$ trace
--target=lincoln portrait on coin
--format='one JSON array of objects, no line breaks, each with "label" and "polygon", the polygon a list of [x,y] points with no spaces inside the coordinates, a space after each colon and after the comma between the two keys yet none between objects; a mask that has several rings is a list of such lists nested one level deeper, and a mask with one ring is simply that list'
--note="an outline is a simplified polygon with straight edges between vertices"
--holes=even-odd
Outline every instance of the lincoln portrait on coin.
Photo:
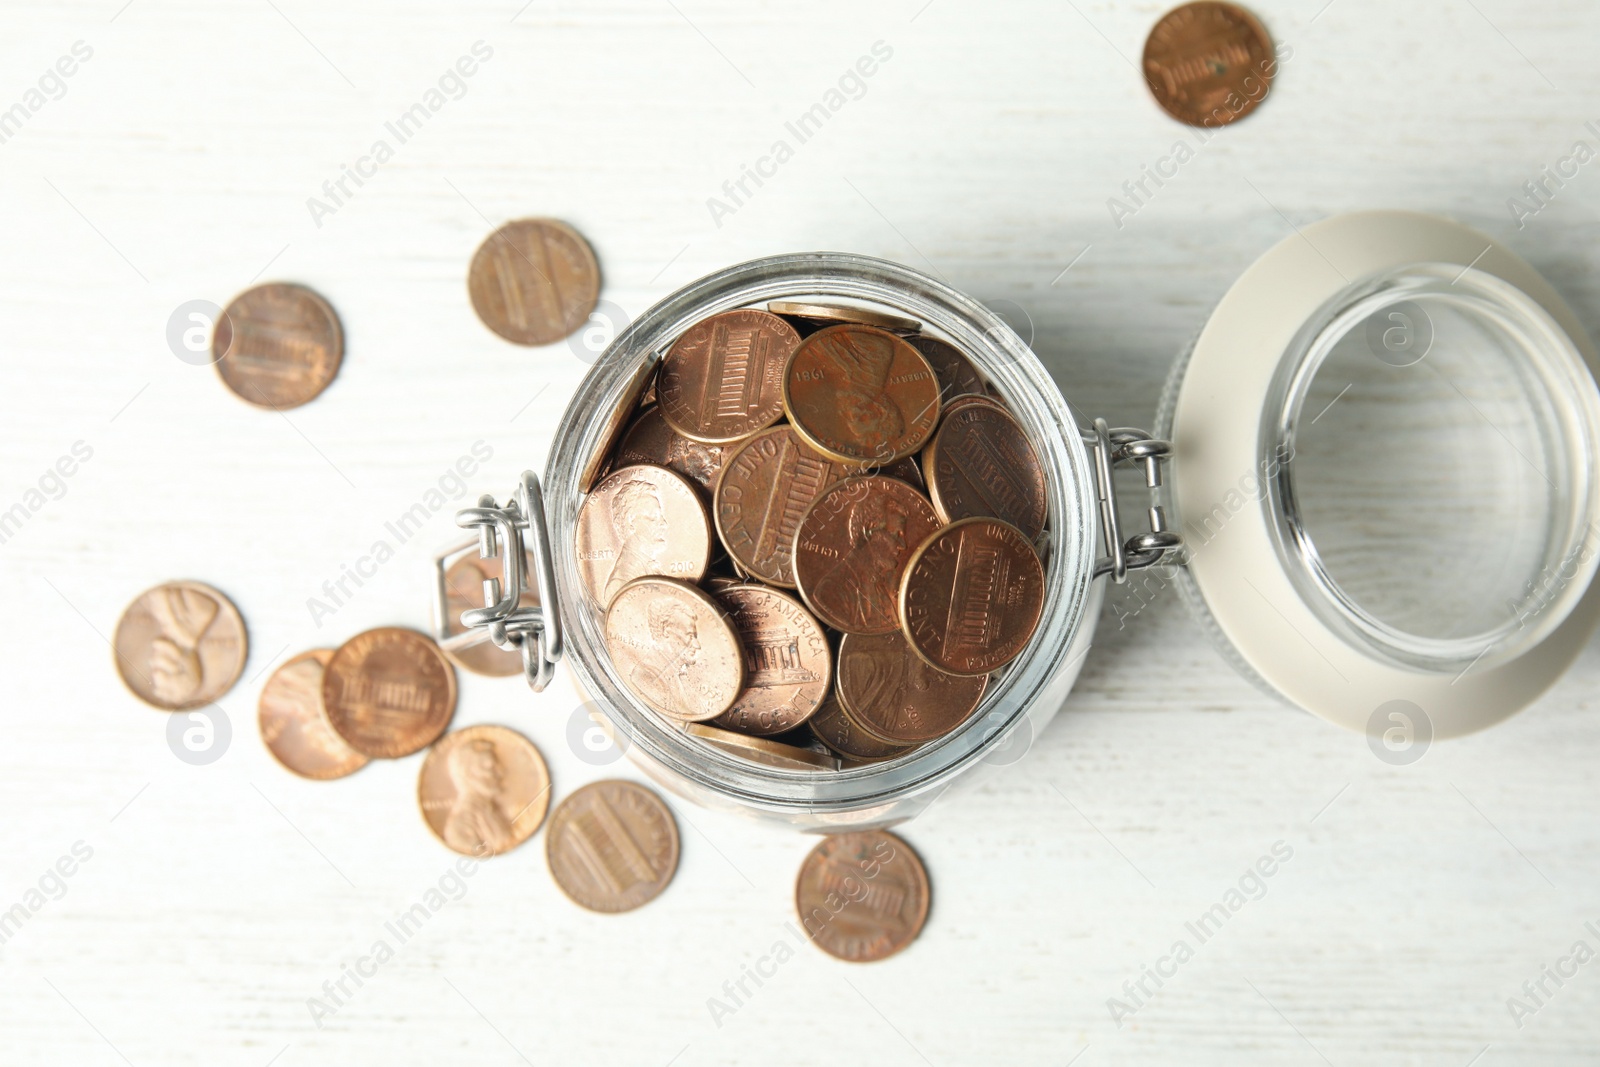
[{"label": "lincoln portrait on coin", "polygon": [[650,649],[641,651],[642,662],[633,669],[631,679],[634,688],[652,705],[680,717],[699,716],[703,700],[690,688],[692,669],[699,660],[702,651],[694,609],[675,599],[656,599],[648,606],[647,623],[652,643]]},{"label": "lincoln portrait on coin", "polygon": [[905,429],[904,419],[898,407],[886,391],[886,383],[893,363],[895,339],[889,336],[856,332],[819,339],[823,356],[838,374],[831,376],[835,384],[837,409],[847,431],[855,440],[887,442],[902,435]]},{"label": "lincoln portrait on coin", "polygon": [[626,482],[616,493],[612,507],[612,520],[618,541],[617,557],[602,593],[602,601],[607,604],[626,583],[642,575],[659,573],[659,556],[667,545],[668,525],[659,489],[650,482],[636,479]]},{"label": "lincoln portrait on coin", "polygon": [[848,550],[842,553],[832,569],[818,580],[816,596],[833,604],[848,605],[852,619],[858,622],[875,622],[898,603],[898,565],[906,549],[907,513],[898,503],[884,496],[867,492],[852,505],[847,522]]},{"label": "lincoln portrait on coin", "polygon": [[502,773],[494,743],[480,739],[463,743],[449,753],[448,768],[456,793],[442,831],[443,839],[456,851],[470,855],[502,852],[516,844],[513,826],[499,806],[498,798],[502,787]]}]

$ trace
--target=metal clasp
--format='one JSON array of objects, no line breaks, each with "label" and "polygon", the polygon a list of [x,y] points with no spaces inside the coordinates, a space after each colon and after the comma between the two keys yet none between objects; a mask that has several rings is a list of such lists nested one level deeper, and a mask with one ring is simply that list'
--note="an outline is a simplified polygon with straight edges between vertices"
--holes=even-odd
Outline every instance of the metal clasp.
[{"label": "metal clasp", "polygon": [[[500,648],[520,652],[527,682],[534,691],[542,691],[553,677],[555,664],[562,654],[562,631],[556,593],[552,558],[540,484],[534,472],[524,471],[514,497],[500,508],[491,494],[479,497],[478,506],[457,511],[456,525],[477,531],[476,539],[453,546],[435,557],[435,604],[436,636],[446,650],[456,650],[491,640]],[[449,564],[475,545],[480,559],[501,558],[501,576],[482,581],[484,607],[463,611],[460,622],[467,632],[446,637],[447,590],[445,576]],[[523,591],[536,588],[542,604],[538,606],[518,607]],[[533,575],[525,573],[524,560],[532,561]]]},{"label": "metal clasp", "polygon": [[1152,438],[1147,432],[1132,428],[1109,428],[1104,419],[1095,419],[1092,429],[1082,431],[1084,441],[1093,447],[1102,534],[1111,554],[1097,560],[1094,571],[1095,579],[1109,573],[1118,584],[1125,582],[1128,571],[1152,566],[1181,544],[1181,536],[1167,529],[1163,507],[1153,503],[1148,510],[1149,530],[1132,536],[1124,542],[1121,537],[1117,494],[1112,473],[1117,463],[1138,463],[1144,467],[1147,488],[1154,490],[1162,485],[1162,463],[1171,456],[1171,443]]}]

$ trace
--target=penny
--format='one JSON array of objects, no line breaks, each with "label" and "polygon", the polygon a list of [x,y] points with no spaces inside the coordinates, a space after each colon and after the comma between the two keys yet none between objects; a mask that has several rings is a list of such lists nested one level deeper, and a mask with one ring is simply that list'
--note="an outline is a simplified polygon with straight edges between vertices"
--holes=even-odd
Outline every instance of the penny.
[{"label": "penny", "polygon": [[824,489],[861,469],[823,456],[809,447],[786,425],[763,432],[733,448],[715,489],[712,510],[720,540],[738,565],[767,583],[793,588],[795,584],[792,556],[795,533],[803,516]]},{"label": "penny", "polygon": [[947,526],[921,544],[904,573],[899,600],[903,631],[911,647],[932,666],[952,674],[981,675],[997,669],[1017,657],[1032,636],[1042,613],[1044,594],[1044,568],[1028,539],[1012,525],[993,518],[967,518]]},{"label": "penny", "polygon": [[268,283],[247,290],[234,298],[216,324],[212,340],[213,359],[223,383],[238,396],[256,406],[281,410],[305,404],[320,394],[335,377],[342,361],[343,339],[340,321],[330,304],[311,289],[291,283]]},{"label": "penny", "polygon": [[351,774],[368,763],[368,758],[345,743],[329,726],[322,700],[322,682],[325,668],[333,654],[333,649],[317,649],[301,653],[277,668],[264,685],[258,701],[258,722],[261,735],[269,751],[285,768],[302,777],[317,780],[332,780]]},{"label": "penny", "polygon": [[909,645],[902,633],[897,632],[870,636],[847,634],[840,641],[836,691],[842,712],[865,734],[882,744],[915,745],[944,736],[965,721],[977,707],[985,689],[987,677],[950,674],[929,665]]},{"label": "penny", "polygon": [[[465,632],[459,621],[464,611],[484,607],[482,584],[487,579],[501,577],[501,569],[498,560],[482,560],[474,552],[459,559],[448,568],[444,577],[446,596],[444,630],[448,637]],[[477,674],[494,677],[506,677],[523,673],[522,661],[519,652],[504,650],[487,640],[477,644],[444,651],[458,666]],[[518,608],[538,606],[540,601],[537,591],[530,588],[523,590],[518,603]],[[525,563],[523,575],[531,574],[531,568]]]},{"label": "penny", "polygon": [[924,472],[933,508],[945,522],[976,516],[997,517],[1017,527],[1031,542],[1041,535],[1048,515],[1045,475],[1037,453],[1020,424],[1007,410],[985,399],[966,398],[951,407],[923,454]]},{"label": "penny", "polygon": [[571,227],[554,219],[534,218],[510,221],[491,234],[475,251],[468,272],[468,293],[475,312],[487,327],[507,341],[524,345],[547,345],[565,338],[587,322],[598,301],[600,278],[597,260],[585,239]]},{"label": "penny", "polygon": [[636,408],[640,407],[647,385],[653,394],[656,362],[646,361],[624,383],[614,404],[605,409],[599,443],[584,465],[579,477],[579,491],[586,493],[591,491],[596,483],[610,471],[613,465],[613,453],[628,427]]},{"label": "penny", "polygon": [[773,425],[783,414],[782,383],[783,368],[800,343],[797,331],[775,315],[755,309],[737,309],[708,317],[689,327],[672,345],[663,359],[656,385],[659,409],[672,428],[686,437],[708,443],[732,443]]},{"label": "penny", "polygon": [[718,590],[715,598],[726,607],[744,653],[745,685],[730,709],[714,720],[715,726],[758,736],[773,736],[801,726],[813,713],[829,691],[833,676],[831,651],[826,634],[816,619],[791,597],[760,585],[741,585]]},{"label": "penny", "polygon": [[418,801],[426,824],[446,846],[461,854],[483,858],[507,852],[532,837],[544,819],[550,800],[550,778],[544,759],[531,741],[514,730],[499,725],[476,725],[449,733],[430,748],[418,776]]},{"label": "penny", "polygon": [[797,433],[816,450],[845,463],[886,464],[918,450],[932,433],[940,413],[939,385],[926,359],[904,339],[878,328],[841,324],[821,330],[802,341],[782,376],[783,408]]},{"label": "penny", "polygon": [[1159,105],[1173,118],[1193,126],[1212,127],[1229,124],[1253,112],[1268,93],[1277,66],[1273,46],[1265,28],[1251,13],[1234,4],[1203,0],[1182,5],[1165,14],[1152,29],[1145,44],[1142,64],[1146,82]]},{"label": "penny", "polygon": [[651,709],[677,722],[709,721],[730,708],[744,687],[744,659],[739,640],[721,605],[700,589],[670,578],[642,577],[626,585],[612,601],[605,617],[605,638],[614,668],[630,691]]},{"label": "penny", "polygon": [[170,711],[185,710],[211,703],[229,691],[242,672],[249,648],[243,619],[227,597],[208,585],[192,581],[173,581],[147,590],[132,602],[119,620],[113,639],[114,656],[120,677],[134,695],[151,706]]},{"label": "penny", "polygon": [[835,698],[827,700],[807,721],[814,735],[835,752],[848,759],[863,762],[875,762],[894,758],[911,751],[916,746],[888,744],[869,735],[845,713],[839,700]]},{"label": "penny", "polygon": [[902,573],[917,547],[938,529],[941,522],[928,500],[902,481],[874,474],[839,481],[823,492],[802,519],[795,537],[794,570],[801,596],[814,614],[826,624],[845,633],[874,634],[892,632],[899,628],[898,597]]},{"label": "penny", "polygon": [[731,755],[770,767],[793,770],[837,770],[837,761],[831,755],[811,749],[697,723],[686,725],[686,732]]},{"label": "penny", "polygon": [[361,632],[338,648],[324,670],[323,701],[331,727],[354,749],[372,758],[398,758],[423,749],[443,733],[454,714],[457,692],[454,670],[436,644],[426,636],[409,629],[386,627]]},{"label": "penny", "polygon": [[672,429],[657,406],[647,409],[633,422],[615,451],[615,462],[620,465],[649,464],[668,468],[689,479],[708,493],[712,491],[732,446],[693,441]]},{"label": "penny", "polygon": [[906,339],[930,364],[939,383],[942,399],[947,402],[959,396],[987,394],[987,383],[965,354],[953,345],[939,339],[925,335],[918,335]]},{"label": "penny", "polygon": [[574,528],[579,572],[588,593],[604,608],[624,585],[641,576],[658,574],[697,582],[704,574],[710,559],[711,527],[697,492],[684,477],[666,469],[648,465],[633,465],[616,470],[603,479],[582,501]]},{"label": "penny", "polygon": [[577,905],[596,912],[615,913],[636,909],[661,894],[677,869],[680,845],[675,820],[664,802],[653,791],[629,781],[612,779],[590,783],[570,795],[556,808],[546,835],[547,862],[556,885]]},{"label": "penny", "polygon": [[829,836],[812,849],[802,864],[796,883],[796,905],[799,918],[813,944],[843,961],[860,963],[880,961],[907,947],[920,933],[928,916],[931,894],[927,873],[919,857],[904,840],[883,830],[869,830]]},{"label": "penny", "polygon": [[819,322],[861,324],[894,331],[915,332],[921,328],[921,323],[916,320],[878,310],[853,306],[790,301],[770,301],[767,306],[770,312]]}]

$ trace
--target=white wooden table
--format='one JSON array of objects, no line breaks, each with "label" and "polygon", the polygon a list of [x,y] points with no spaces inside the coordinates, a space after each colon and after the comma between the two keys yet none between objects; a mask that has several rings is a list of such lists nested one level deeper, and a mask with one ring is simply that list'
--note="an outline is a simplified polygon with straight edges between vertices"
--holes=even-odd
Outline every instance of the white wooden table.
[{"label": "white wooden table", "polygon": [[[13,506],[79,440],[94,454],[0,546],[6,674],[0,910],[22,903],[29,917],[0,947],[0,1061],[11,1064],[673,1063],[1339,1064],[1550,1064],[1600,1061],[1600,963],[1589,962],[1518,1021],[1506,1003],[1600,928],[1600,656],[1593,651],[1537,706],[1492,733],[1441,745],[1406,769],[1375,760],[1363,739],[1274,704],[1233,674],[1169,594],[1120,630],[1110,609],[1071,703],[1021,764],[905,828],[935,880],[935,910],[919,943],[885,964],[850,968],[806,947],[719,1027],[707,1004],[783,938],[804,838],[674,803],[684,838],[681,870],[661,900],[625,917],[591,916],[566,902],[545,872],[542,838],[487,865],[319,1029],[307,1007],[452,865],[414,806],[418,756],[317,785],[279,770],[256,736],[253,707],[264,674],[282,656],[381,624],[426,625],[429,553],[454,537],[449,505],[319,628],[305,606],[480,439],[494,452],[472,489],[505,493],[522,467],[543,468],[551,428],[587,366],[564,345],[521,350],[485,331],[466,302],[467,258],[492,226],[517,215],[555,214],[587,233],[604,265],[605,298],[631,313],[713,268],[775,251],[833,247],[889,257],[938,274],[1014,316],[1078,408],[1129,425],[1149,422],[1166,368],[1234,276],[1292,227],[1337,212],[1390,205],[1446,213],[1510,242],[1600,327],[1600,163],[1590,163],[1520,230],[1505,203],[1600,121],[1600,7],[1573,2],[1260,0],[1255,9],[1292,54],[1261,111],[1215,139],[1118,229],[1106,201],[1189,134],[1154,107],[1132,66],[1162,3],[1065,2],[754,5],[733,0],[415,4],[97,2],[5,5],[0,108],[25,107],[0,149],[1,510]],[[191,767],[168,749],[165,718],[123,692],[103,639],[138,590],[176,576],[218,584],[245,614],[253,643],[244,679],[223,701],[234,735],[222,759]],[[284,417],[249,409],[167,347],[167,317],[187,299],[225,300],[260,277],[304,281],[335,303],[349,336],[345,367],[323,398]],[[464,676],[457,723],[506,722],[538,741],[561,795],[605,773],[571,752],[565,731],[578,698],[565,676],[537,699],[518,682]],[[893,56],[762,187],[718,220],[706,207],[880,40]],[[1118,1026],[1107,1004],[1160,959],[1276,843],[1292,852],[1265,888]],[[404,145],[384,131],[481,39],[493,53]],[[383,136],[394,156],[317,221],[306,205]],[[93,54],[36,99],[27,91],[81,40]]]}]

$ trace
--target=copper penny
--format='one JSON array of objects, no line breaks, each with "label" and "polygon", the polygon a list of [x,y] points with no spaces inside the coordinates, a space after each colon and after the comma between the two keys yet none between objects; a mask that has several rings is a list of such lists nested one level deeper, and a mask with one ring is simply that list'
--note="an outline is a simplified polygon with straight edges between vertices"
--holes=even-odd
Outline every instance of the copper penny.
[{"label": "copper penny", "polygon": [[686,728],[687,733],[731,755],[766,766],[791,770],[837,770],[837,761],[833,756],[824,752],[698,723],[690,723]]},{"label": "copper penny", "polygon": [[332,649],[316,649],[299,654],[277,668],[264,685],[258,701],[258,721],[261,735],[271,754],[288,770],[303,777],[316,780],[332,780],[351,774],[368,763],[367,757],[351,748],[332,729],[327,720],[322,698],[322,682],[325,668],[334,653]]},{"label": "copper penny", "polygon": [[662,575],[696,582],[704,575],[710,558],[711,536],[709,521],[698,494],[685,478],[664,468],[646,465],[624,467],[608,475],[582,500],[574,530],[579,570],[587,591],[604,608],[628,582],[645,575]]},{"label": "copper penny", "polygon": [[928,500],[904,482],[879,475],[843,479],[823,492],[805,515],[796,531],[794,567],[799,589],[807,606],[826,624],[845,633],[875,634],[892,632],[899,628],[898,595],[902,573],[917,547],[940,527],[940,520]]},{"label": "copper penny", "polygon": [[[444,580],[446,595],[444,630],[448,637],[465,632],[459,620],[464,611],[484,607],[482,585],[487,578],[500,578],[501,570],[499,560],[482,560],[474,552],[459,559],[447,568]],[[521,674],[523,669],[520,653],[501,649],[490,640],[478,644],[446,651],[446,655],[460,667],[477,674],[493,677],[506,677]],[[539,606],[540,601],[537,591],[530,588],[523,590],[517,607]],[[523,575],[531,574],[531,569],[525,562]]]},{"label": "copper penny", "polygon": [[915,332],[921,328],[921,323],[916,320],[886,312],[857,306],[793,301],[770,301],[767,306],[771,313],[826,323],[846,323],[866,325],[894,331]]},{"label": "copper penny", "polygon": [[868,326],[840,325],[821,330],[803,340],[783,375],[783,407],[797,433],[813,448],[840,461],[861,464],[886,464],[918,450],[932,433],[940,413],[939,384],[926,359],[904,339],[886,331]]},{"label": "copper penny", "polygon": [[280,410],[299,406],[318,396],[334,379],[342,361],[343,339],[340,321],[329,303],[309,288],[289,283],[269,283],[252,288],[235,297],[218,321],[213,334],[212,353],[220,377],[231,391],[253,405]]},{"label": "copper penny", "polygon": [[596,912],[615,913],[636,909],[659,895],[672,879],[678,864],[680,843],[675,822],[666,804],[652,791],[633,782],[613,779],[590,783],[570,795],[556,808],[546,835],[547,862],[557,886],[576,904]]},{"label": "copper penny", "polygon": [[912,648],[932,666],[952,674],[981,675],[997,669],[1018,656],[1034,633],[1043,609],[1044,569],[1029,540],[1012,525],[993,518],[969,518],[950,524],[922,544],[905,570],[899,599],[903,631]]},{"label": "copper penny", "polygon": [[830,689],[833,675],[831,651],[826,634],[816,619],[791,597],[760,585],[740,585],[719,590],[715,598],[726,607],[743,650],[745,661],[745,684],[731,708],[713,721],[716,726],[758,736],[775,736],[800,726],[811,716]]},{"label": "copper penny", "polygon": [[323,701],[331,726],[352,748],[372,758],[398,758],[423,749],[443,733],[456,710],[457,684],[453,668],[431,638],[406,628],[384,627],[359,633],[336,650],[323,675]]},{"label": "copper penny", "polygon": [[637,368],[621,389],[615,404],[606,407],[598,446],[585,463],[579,477],[579,490],[586,493],[613,468],[614,451],[630,425],[647,387],[653,394],[656,363],[646,361]]},{"label": "copper penny", "polygon": [[987,394],[988,389],[986,381],[964,353],[954,346],[942,340],[924,335],[918,335],[907,339],[931,365],[939,384],[942,398],[947,403],[958,396]]},{"label": "copper penny", "polygon": [[880,742],[898,745],[916,745],[944,736],[967,719],[977,707],[986,686],[986,675],[969,676],[950,674],[930,666],[910,646],[899,631],[877,636],[845,635],[840,642],[837,693],[842,711],[866,734]]},{"label": "copper penny", "polygon": [[468,273],[468,291],[474,309],[486,326],[506,340],[523,345],[546,345],[563,339],[587,322],[598,301],[600,278],[597,261],[587,241],[572,227],[553,219],[535,218],[510,221],[495,231],[476,249]]},{"label": "copper penny", "polygon": [[733,559],[744,569],[767,583],[793,588],[795,584],[792,556],[795,533],[803,516],[823,490],[847,476],[861,472],[861,468],[824,457],[806,444],[786,425],[763,432],[739,445],[730,454],[714,493],[713,512],[719,537]]},{"label": "copper penny", "polygon": [[117,669],[124,683],[141,700],[161,710],[176,711],[203,706],[223,696],[237,682],[247,657],[248,643],[243,620],[229,599],[210,586],[191,581],[174,581],[147,590],[131,603],[119,621],[112,641]]},{"label": "copper penny", "polygon": [[796,906],[801,923],[814,944],[831,955],[848,962],[866,963],[884,959],[907,947],[920,933],[928,916],[931,894],[927,873],[919,857],[903,839],[884,831],[873,830],[828,836],[809,853],[801,866],[796,885]]},{"label": "copper penny", "polygon": [[656,383],[659,406],[667,422],[685,437],[709,443],[731,443],[767,428],[782,416],[783,404],[781,388],[783,368],[800,343],[795,329],[777,316],[755,309],[738,309],[711,316],[689,327],[672,345],[663,360]]},{"label": "copper penny", "polygon": [[627,687],[648,707],[677,722],[712,720],[730,708],[744,687],[744,658],[738,637],[722,606],[703,591],[687,583],[666,578],[644,577],[627,584],[612,601],[605,618],[606,643],[615,669]]},{"label": "copper penny", "polygon": [[614,453],[616,463],[621,466],[643,464],[665,467],[687,478],[709,494],[713,489],[729,452],[733,446],[705,443],[688,439],[672,429],[657,406],[646,409],[631,425]]},{"label": "copper penny", "polygon": [[924,471],[933,508],[945,522],[976,516],[997,517],[1017,527],[1030,540],[1036,540],[1044,528],[1047,515],[1046,478],[1037,453],[1018,421],[1006,409],[984,398],[965,398],[951,407],[923,455]]},{"label": "copper penny", "polygon": [[913,750],[914,746],[889,744],[869,735],[845,713],[839,700],[835,698],[827,700],[808,721],[813,734],[840,756],[858,762],[875,762],[895,758]]},{"label": "copper penny", "polygon": [[1159,105],[1173,118],[1193,126],[1212,127],[1229,124],[1251,113],[1267,95],[1277,66],[1273,46],[1265,28],[1251,13],[1234,4],[1204,0],[1179,6],[1163,16],[1150,31],[1143,54],[1143,70],[1149,87]]},{"label": "copper penny", "polygon": [[544,759],[532,742],[516,731],[497,725],[478,725],[451,732],[431,747],[418,775],[418,800],[425,822],[446,846],[461,854],[483,858],[507,852],[532,836],[543,821],[550,801],[550,778]]}]

